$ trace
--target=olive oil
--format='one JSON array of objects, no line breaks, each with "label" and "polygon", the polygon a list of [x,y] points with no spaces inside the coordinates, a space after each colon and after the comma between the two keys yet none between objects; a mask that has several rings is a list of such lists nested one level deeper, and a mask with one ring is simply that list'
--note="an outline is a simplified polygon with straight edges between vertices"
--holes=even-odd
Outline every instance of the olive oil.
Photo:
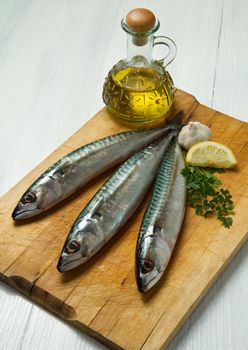
[{"label": "olive oil", "polygon": [[[111,69],[106,78],[103,88],[103,101],[114,117],[134,127],[144,126],[148,127],[161,124],[164,120],[172,115],[175,86],[167,70],[167,66],[174,60],[176,53],[176,45],[170,38],[163,36],[154,36],[160,25],[159,21],[149,9],[132,9],[121,22],[122,29],[127,33],[127,57],[121,60]],[[153,48],[158,45],[162,45],[166,48],[164,57],[158,60],[153,60]]]},{"label": "olive oil", "polygon": [[109,73],[106,79],[104,86],[103,98],[105,103],[115,116],[129,123],[151,123],[165,117],[171,106],[173,101],[173,96],[174,90],[172,87],[173,84],[168,72],[164,71],[163,75],[154,68],[146,67],[126,67],[116,72],[114,68]]}]

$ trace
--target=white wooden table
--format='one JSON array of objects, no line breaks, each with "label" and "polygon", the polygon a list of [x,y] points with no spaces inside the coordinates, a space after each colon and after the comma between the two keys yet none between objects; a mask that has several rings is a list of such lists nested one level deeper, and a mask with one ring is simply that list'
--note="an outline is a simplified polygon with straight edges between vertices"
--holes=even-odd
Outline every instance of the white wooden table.
[{"label": "white wooden table", "polygon": [[[107,0],[88,1],[84,0],[0,0],[0,165],[0,194],[5,192],[100,109],[103,105],[101,97],[103,81],[109,69],[121,58],[125,57],[125,36],[120,27],[120,19],[133,7],[148,7],[156,13],[161,22],[160,34],[172,37],[178,45],[178,55],[169,68],[177,86],[195,95],[200,102],[248,122],[248,47],[247,43],[248,25],[248,2],[244,0],[159,0],[155,1]],[[247,328],[248,322],[248,244],[246,244],[173,340],[168,350],[248,350]],[[51,349],[106,349],[102,345],[69,326],[1,283],[0,288],[0,349],[36,350]]]}]

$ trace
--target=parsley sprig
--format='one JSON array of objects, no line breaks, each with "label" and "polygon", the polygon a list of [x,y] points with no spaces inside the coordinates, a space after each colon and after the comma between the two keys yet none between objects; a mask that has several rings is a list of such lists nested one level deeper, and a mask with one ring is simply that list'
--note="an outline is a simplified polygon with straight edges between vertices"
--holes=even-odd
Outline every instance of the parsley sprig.
[{"label": "parsley sprig", "polygon": [[233,212],[234,206],[230,192],[226,189],[220,188],[221,182],[213,173],[223,173],[224,169],[204,168],[196,166],[186,166],[182,171],[182,175],[186,178],[187,194],[187,201],[190,207],[195,208],[196,215],[200,215],[206,218],[211,217],[216,217],[223,223],[224,227],[229,228],[232,226],[233,220],[230,216]]}]

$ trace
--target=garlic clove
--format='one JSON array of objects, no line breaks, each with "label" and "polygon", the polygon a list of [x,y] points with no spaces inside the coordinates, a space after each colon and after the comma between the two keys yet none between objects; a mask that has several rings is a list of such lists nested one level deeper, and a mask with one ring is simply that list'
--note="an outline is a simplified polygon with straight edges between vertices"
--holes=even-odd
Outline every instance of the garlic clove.
[{"label": "garlic clove", "polygon": [[211,135],[211,131],[209,127],[199,122],[190,122],[188,125],[184,126],[179,134],[178,140],[179,144],[187,150],[188,150],[195,144],[202,141],[208,141]]}]

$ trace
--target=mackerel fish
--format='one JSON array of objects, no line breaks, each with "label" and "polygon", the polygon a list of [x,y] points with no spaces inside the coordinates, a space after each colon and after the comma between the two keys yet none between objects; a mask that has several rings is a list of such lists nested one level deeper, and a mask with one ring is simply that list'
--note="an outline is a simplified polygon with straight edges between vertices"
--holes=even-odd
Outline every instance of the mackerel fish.
[{"label": "mackerel fish", "polygon": [[171,141],[174,131],[168,135],[158,140],[131,157],[108,179],[82,211],[71,228],[61,253],[57,267],[60,272],[67,271],[84,263],[100,249],[113,235],[119,231],[135,211],[141,202],[155,177],[165,152]]},{"label": "mackerel fish", "polygon": [[137,152],[155,140],[180,126],[182,119],[182,113],[179,113],[173,120],[164,127],[158,128],[128,131],[100,139],[85,145],[75,150],[59,160],[47,169],[26,191],[22,196],[12,214],[12,218],[16,221],[32,217],[44,211],[60,202],[82,187],[92,179],[113,166],[124,161]]},{"label": "mackerel fish", "polygon": [[136,252],[136,279],[138,288],[140,292],[145,292],[151,289],[161,278],[167,266],[170,259],[180,231],[184,216],[185,211],[186,189],[185,178],[181,175],[181,171],[184,167],[184,161],[181,150],[176,137],[165,155],[155,181],[152,194],[142,221],[137,243]]}]

